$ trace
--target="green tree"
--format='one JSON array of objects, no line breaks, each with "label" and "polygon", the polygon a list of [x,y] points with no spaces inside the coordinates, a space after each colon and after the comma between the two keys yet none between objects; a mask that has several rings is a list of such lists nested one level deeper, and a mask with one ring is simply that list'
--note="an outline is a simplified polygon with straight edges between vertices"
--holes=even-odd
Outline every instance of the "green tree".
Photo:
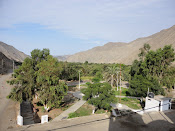
[{"label": "green tree", "polygon": [[114,84],[117,79],[117,72],[119,72],[119,68],[117,66],[113,65],[112,67],[108,67],[107,72],[105,74],[106,81],[110,82],[111,84],[112,89],[114,86]]},{"label": "green tree", "polygon": [[164,74],[164,76],[162,80],[164,86],[168,87],[168,89],[170,89],[174,87],[175,89],[175,67],[169,67]]},{"label": "green tree", "polygon": [[81,91],[86,95],[82,97],[84,98],[83,99],[88,101],[88,103],[94,105],[96,108],[101,109],[110,110],[111,108],[110,104],[116,102],[116,99],[114,90],[112,90],[112,88],[109,83],[98,83],[90,84],[92,83],[87,83],[87,85],[88,87]]},{"label": "green tree", "polygon": [[30,58],[26,58],[20,67],[14,71],[13,78],[12,80],[6,82],[10,84],[10,85],[14,85],[14,89],[13,87],[9,95],[8,94],[8,98],[9,98],[16,101],[22,102],[23,98],[24,100],[29,99],[27,100],[32,101],[33,99],[33,97],[35,93],[35,83],[33,77],[34,79],[34,72],[32,64],[33,64],[31,59]]},{"label": "green tree", "polygon": [[160,84],[159,84],[157,79],[152,77],[153,78],[149,79],[141,75],[135,75],[131,81],[130,84],[131,88],[129,88],[129,95],[133,96],[137,96],[141,97],[141,96],[145,97],[147,94],[148,89],[149,87],[149,91],[152,92],[157,95],[160,94],[164,95],[163,88],[160,87]]},{"label": "green tree", "polygon": [[66,84],[64,82],[60,82],[59,79],[60,71],[58,67],[58,62],[56,59],[49,55],[50,56],[47,56],[46,60],[41,61],[37,66],[39,70],[36,72],[37,80],[38,85],[40,85],[40,89],[38,90],[39,98],[43,104],[45,109],[48,110],[53,106],[59,106],[62,100],[67,93],[68,88]]},{"label": "green tree", "polygon": [[145,43],[143,47],[144,48],[140,48],[140,53],[138,55],[140,59],[141,60],[142,60],[143,62],[144,58],[149,51],[151,47],[150,46],[150,45]]},{"label": "green tree", "polygon": [[46,110],[53,106],[58,107],[64,96],[67,92],[67,85],[59,80],[60,74],[61,76],[62,67],[60,63],[58,63],[56,59],[49,55],[49,51],[50,50],[46,49],[40,50],[36,49],[31,52],[31,58],[26,58],[22,64],[18,69],[16,69],[13,75],[13,79],[7,82],[15,86],[7,97],[16,101],[22,102],[23,100],[27,100],[32,101],[34,96],[34,95],[38,95]]},{"label": "green tree", "polygon": [[[146,55],[145,54],[144,60],[139,60],[141,61],[135,60],[132,65],[130,73],[131,75],[131,80],[130,82],[131,88],[128,92],[132,95],[139,96],[145,96],[146,90],[146,88],[150,88],[152,92],[153,92],[156,94],[164,94],[164,93],[161,87],[164,85],[168,85],[172,87],[173,83],[174,80],[170,81],[171,76],[173,76],[174,75],[169,75],[171,71],[169,73],[168,69],[169,69],[171,64],[174,60],[175,59],[175,55],[174,50],[171,45],[166,45],[162,50],[161,48],[155,51],[147,51]],[[152,86],[153,84],[154,86],[154,87]]]}]

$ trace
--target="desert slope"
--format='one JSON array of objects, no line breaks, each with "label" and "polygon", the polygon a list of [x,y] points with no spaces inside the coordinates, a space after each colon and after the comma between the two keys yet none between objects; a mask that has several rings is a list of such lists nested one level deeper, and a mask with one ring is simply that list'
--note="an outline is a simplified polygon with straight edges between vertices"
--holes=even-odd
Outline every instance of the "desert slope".
[{"label": "desert slope", "polygon": [[139,49],[146,43],[150,44],[151,45],[151,49],[156,50],[156,49],[164,47],[166,45],[171,44],[175,49],[175,26],[172,26],[171,28],[163,30],[157,33],[147,37],[141,38],[139,38],[129,43],[115,42],[110,42],[106,44],[103,46],[96,47],[86,51],[77,53],[73,55],[68,57],[67,60],[69,62],[83,62],[87,61],[91,63],[123,63],[128,65],[132,64],[132,62],[133,60],[138,58]]},{"label": "desert slope", "polygon": [[0,42],[0,52],[1,52],[7,57],[10,59],[20,62],[21,62],[27,57],[29,57],[27,55],[13,47],[13,46],[6,44],[2,42]]}]

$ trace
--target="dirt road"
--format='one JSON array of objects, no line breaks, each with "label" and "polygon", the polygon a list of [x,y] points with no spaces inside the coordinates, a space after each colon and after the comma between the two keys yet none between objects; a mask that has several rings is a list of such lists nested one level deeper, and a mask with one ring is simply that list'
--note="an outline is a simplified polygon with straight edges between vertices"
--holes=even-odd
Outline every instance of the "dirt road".
[{"label": "dirt road", "polygon": [[4,75],[0,75],[0,117],[1,115],[0,124],[0,131],[5,131],[9,129],[13,129],[11,128],[16,127],[16,102],[13,102],[13,101],[6,98],[6,96],[10,93],[12,86],[9,85],[5,82],[11,77],[11,73]]}]

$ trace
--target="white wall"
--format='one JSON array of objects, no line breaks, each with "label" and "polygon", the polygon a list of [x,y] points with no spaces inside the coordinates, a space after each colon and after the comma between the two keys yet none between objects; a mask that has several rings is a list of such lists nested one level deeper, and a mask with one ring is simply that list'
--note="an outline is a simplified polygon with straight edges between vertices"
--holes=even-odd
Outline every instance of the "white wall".
[{"label": "white wall", "polygon": [[[144,107],[145,111],[148,111],[164,111],[169,110],[169,104],[170,106],[169,99],[167,100],[163,100],[162,99],[161,104],[160,101],[156,100],[153,98],[146,97],[145,105],[145,109]],[[160,110],[159,109],[159,102],[160,103],[161,107],[160,105]]]},{"label": "white wall", "polygon": [[161,106],[160,111],[170,110],[169,109],[169,104],[170,106],[169,101],[170,100],[165,100],[161,102]]},{"label": "white wall", "polygon": [[145,105],[145,109],[144,107],[145,111],[159,111],[159,101],[156,100],[152,98],[146,97]]}]

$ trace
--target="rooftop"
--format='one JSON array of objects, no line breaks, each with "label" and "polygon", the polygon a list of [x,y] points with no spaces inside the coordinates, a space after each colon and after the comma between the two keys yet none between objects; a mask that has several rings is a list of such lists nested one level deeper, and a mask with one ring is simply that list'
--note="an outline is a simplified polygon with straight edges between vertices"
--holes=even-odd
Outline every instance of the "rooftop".
[{"label": "rooftop", "polygon": [[160,101],[169,100],[173,98],[167,97],[165,97],[161,95],[157,95],[153,98],[156,100]]}]

